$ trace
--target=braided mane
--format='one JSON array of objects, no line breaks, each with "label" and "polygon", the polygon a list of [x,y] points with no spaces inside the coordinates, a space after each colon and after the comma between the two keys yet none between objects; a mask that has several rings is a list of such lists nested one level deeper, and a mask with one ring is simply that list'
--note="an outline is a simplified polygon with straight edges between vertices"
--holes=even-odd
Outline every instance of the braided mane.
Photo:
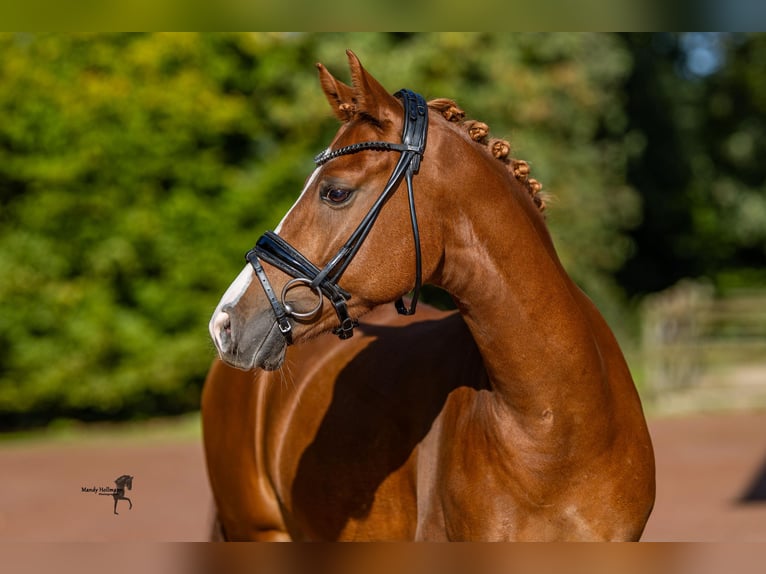
[{"label": "braided mane", "polygon": [[489,138],[489,128],[487,124],[474,120],[465,120],[465,112],[457,106],[455,101],[445,98],[439,98],[427,102],[430,108],[441,113],[444,118],[463,127],[472,140],[485,145],[492,156],[506,164],[510,173],[524,186],[533,202],[542,214],[546,209],[545,194],[542,190],[542,184],[535,179],[529,177],[530,169],[528,162],[509,157],[511,149],[509,142],[498,138]]}]

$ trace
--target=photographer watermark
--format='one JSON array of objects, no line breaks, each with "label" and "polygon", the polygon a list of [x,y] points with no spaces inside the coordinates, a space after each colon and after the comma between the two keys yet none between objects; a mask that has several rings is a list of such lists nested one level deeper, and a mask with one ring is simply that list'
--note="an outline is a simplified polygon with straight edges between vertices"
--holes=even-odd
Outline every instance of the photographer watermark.
[{"label": "photographer watermark", "polygon": [[112,496],[114,500],[114,514],[118,516],[117,507],[118,501],[125,500],[129,502],[129,510],[132,510],[132,500],[125,495],[125,490],[132,490],[132,482],[134,477],[129,475],[123,475],[114,480],[116,487],[104,486],[85,486],[81,487],[81,493],[96,494],[102,496]]}]

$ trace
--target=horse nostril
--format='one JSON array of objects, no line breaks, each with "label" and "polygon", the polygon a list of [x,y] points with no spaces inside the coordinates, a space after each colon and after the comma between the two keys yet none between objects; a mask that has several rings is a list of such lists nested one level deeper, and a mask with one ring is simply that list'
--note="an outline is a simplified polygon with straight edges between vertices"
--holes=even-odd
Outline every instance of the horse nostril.
[{"label": "horse nostril", "polygon": [[213,320],[211,333],[216,344],[221,352],[227,352],[232,344],[232,336],[231,319],[228,313],[220,311]]}]

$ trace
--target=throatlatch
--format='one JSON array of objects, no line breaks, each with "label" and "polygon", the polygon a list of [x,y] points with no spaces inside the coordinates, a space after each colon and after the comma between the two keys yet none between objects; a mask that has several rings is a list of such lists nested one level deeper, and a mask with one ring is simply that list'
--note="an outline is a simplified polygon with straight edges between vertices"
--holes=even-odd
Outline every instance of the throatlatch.
[{"label": "throatlatch", "polygon": [[[410,315],[415,313],[422,281],[422,267],[420,241],[413,192],[412,178],[419,170],[421,159],[425,151],[428,125],[428,115],[427,104],[422,96],[405,88],[395,94],[404,104],[404,121],[401,144],[379,141],[371,141],[356,143],[334,150],[327,149],[315,157],[315,164],[320,166],[338,157],[366,150],[401,152],[401,156],[382,192],[361,222],[334,257],[321,269],[312,263],[280,236],[270,231],[261,236],[253,249],[247,253],[246,259],[252,266],[273,309],[278,327],[288,343],[292,344],[292,327],[291,320],[308,321],[317,317],[321,311],[324,295],[331,301],[341,324],[332,331],[342,339],[350,338],[357,323],[349,314],[346,302],[351,298],[350,294],[339,286],[338,282],[366,239],[383,207],[402,180],[406,180],[415,251],[416,277],[412,301],[409,310],[401,298],[394,303],[399,314]],[[285,300],[288,291],[298,285],[303,285],[313,290],[319,298],[317,306],[309,312],[296,312]],[[280,298],[273,290],[260,260],[266,261],[294,278],[285,285]]]}]

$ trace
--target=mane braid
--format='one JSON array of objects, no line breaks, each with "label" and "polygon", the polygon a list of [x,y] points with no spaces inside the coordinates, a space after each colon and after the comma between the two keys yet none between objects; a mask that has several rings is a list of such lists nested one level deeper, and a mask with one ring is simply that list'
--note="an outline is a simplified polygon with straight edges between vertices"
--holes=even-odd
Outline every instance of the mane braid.
[{"label": "mane braid", "polygon": [[508,141],[489,137],[489,128],[487,124],[476,120],[465,120],[465,112],[457,106],[455,101],[445,98],[438,98],[428,102],[429,108],[439,112],[448,121],[459,125],[466,130],[467,134],[472,140],[485,146],[492,156],[506,165],[512,176],[524,186],[533,202],[543,216],[546,208],[546,195],[542,190],[542,185],[538,180],[529,177],[530,169],[528,162],[510,157],[511,147]]}]

